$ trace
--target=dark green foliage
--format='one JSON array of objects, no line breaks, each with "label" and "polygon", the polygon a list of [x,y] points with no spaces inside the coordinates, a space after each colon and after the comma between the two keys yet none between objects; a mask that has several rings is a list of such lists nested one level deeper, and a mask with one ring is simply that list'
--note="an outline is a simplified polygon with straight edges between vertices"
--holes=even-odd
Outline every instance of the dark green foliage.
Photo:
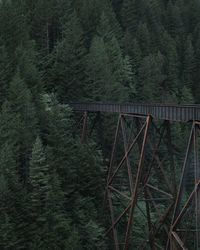
[{"label": "dark green foliage", "polygon": [[12,67],[9,59],[8,54],[6,50],[5,45],[3,45],[3,42],[0,38],[0,104],[2,104],[8,96],[8,91],[9,83],[11,79],[12,73]]},{"label": "dark green foliage", "polygon": [[[79,137],[73,136],[71,132],[75,124],[72,113],[68,106],[63,104],[69,101],[100,101],[166,103],[200,103],[200,4],[198,0],[101,0],[14,0],[1,0],[0,6],[0,154],[0,249],[42,249],[92,249],[106,249],[103,229],[98,224],[102,201],[103,189],[102,159],[100,149],[95,159],[90,149],[96,144],[98,131],[95,131],[85,146],[81,144]],[[107,124],[104,129],[105,134],[104,156],[109,158],[114,130],[115,118],[104,115]],[[177,125],[174,132],[177,142],[177,151],[182,152],[184,148],[181,128]],[[136,227],[138,238],[141,234],[141,229]]]},{"label": "dark green foliage", "polygon": [[146,23],[139,22],[141,23],[138,24],[136,37],[138,41],[138,43],[140,47],[143,57],[148,55],[150,53],[151,45],[151,40],[149,31]]},{"label": "dark green foliage", "polygon": [[11,62],[12,60],[12,55],[17,47],[22,44],[26,43],[26,40],[27,42],[29,36],[28,31],[28,27],[26,23],[26,16],[24,12],[24,5],[23,1],[19,0],[14,1],[14,2],[8,0],[4,0],[0,2],[0,24],[1,36],[4,42],[4,44],[7,50],[10,57]]},{"label": "dark green foliage", "polygon": [[35,143],[33,147],[32,154],[30,161],[29,175],[29,179],[31,194],[32,207],[33,211],[33,216],[35,216],[35,213],[38,213],[37,219],[40,220],[40,215],[42,215],[42,211],[44,207],[44,202],[46,194],[48,191],[48,177],[49,171],[48,166],[46,162],[46,159],[43,148],[42,143],[39,137],[37,137]]},{"label": "dark green foliage", "polygon": [[52,68],[51,77],[50,81],[53,81],[53,85],[59,95],[60,99],[76,100],[82,97],[82,93],[84,93],[84,89],[83,84],[85,77],[84,67],[86,50],[84,46],[84,42],[83,31],[79,20],[75,11],[69,16],[69,21],[65,24],[64,29],[63,40],[57,45],[53,59],[54,61]]},{"label": "dark green foliage", "polygon": [[193,81],[194,77],[193,75],[195,70],[195,59],[194,50],[191,39],[192,38],[188,37],[185,44],[184,58],[183,65],[183,78],[184,84],[191,89],[193,85]]},{"label": "dark green foliage", "polygon": [[122,21],[123,27],[129,31],[132,35],[136,33],[138,22],[138,11],[136,5],[136,0],[133,1],[129,0],[124,0],[123,2],[123,6],[121,11],[122,13]]},{"label": "dark green foliage", "polygon": [[105,44],[102,38],[97,36],[93,38],[91,45],[89,54],[87,60],[87,67],[86,71],[88,76],[88,90],[89,98],[98,101],[105,101],[107,97],[112,99],[112,94],[111,90],[113,81],[112,73],[108,55],[106,51]]},{"label": "dark green foliage", "polygon": [[27,223],[26,218],[27,220],[26,207],[26,192],[22,188],[17,171],[17,165],[15,160],[14,153],[11,146],[6,143],[1,147],[0,156],[1,156],[0,163],[0,168],[1,172],[0,183],[1,195],[0,193],[1,205],[0,209],[1,217],[1,226],[0,228],[1,232],[0,245],[2,249],[8,249],[12,248],[17,249],[26,249],[27,243]]},{"label": "dark green foliage", "polygon": [[142,94],[141,99],[140,101],[144,102],[153,103],[157,103],[165,101],[167,97],[165,96],[167,92],[164,88],[164,82],[166,79],[166,75],[165,77],[163,68],[164,62],[164,58],[159,51],[156,55],[152,54],[151,54],[143,59],[140,67],[138,76],[139,80],[137,92]]}]

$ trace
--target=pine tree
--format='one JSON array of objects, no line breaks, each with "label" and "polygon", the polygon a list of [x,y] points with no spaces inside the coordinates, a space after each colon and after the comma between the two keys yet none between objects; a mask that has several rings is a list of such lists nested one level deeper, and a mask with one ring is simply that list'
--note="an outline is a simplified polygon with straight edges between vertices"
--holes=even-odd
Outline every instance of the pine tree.
[{"label": "pine tree", "polygon": [[87,67],[86,71],[88,76],[88,89],[87,93],[91,94],[88,97],[89,99],[97,101],[105,101],[110,99],[113,95],[112,91],[113,83],[113,78],[110,64],[108,56],[106,51],[104,42],[102,38],[98,37],[94,37],[92,42],[91,45],[89,54],[87,60]]},{"label": "pine tree", "polygon": [[44,226],[44,232],[43,230],[44,238],[44,246],[45,246],[50,249],[65,249],[67,250],[69,246],[68,243],[68,239],[72,233],[70,229],[70,218],[68,218],[64,205],[65,203],[65,198],[64,193],[61,189],[61,188],[58,176],[56,172],[57,171],[52,171],[49,181],[49,189],[46,196],[45,203],[45,210],[46,222]]},{"label": "pine tree", "polygon": [[[137,86],[137,92],[139,96],[140,100],[140,101],[150,103],[158,103],[163,101],[162,98],[162,90],[164,81],[166,77],[164,74],[164,59],[160,52],[159,51],[156,55],[152,54],[146,57],[142,60],[141,65],[139,69],[139,86]],[[163,93],[165,93],[165,89],[163,89]]]},{"label": "pine tree", "polygon": [[75,0],[73,4],[71,5],[73,5],[80,20],[81,25],[83,29],[84,37],[86,42],[85,45],[87,46],[89,45],[91,40],[95,33],[101,14],[102,10],[103,10],[104,4],[103,5],[104,0],[100,1],[96,0],[84,0],[86,1]]},{"label": "pine tree", "polygon": [[136,37],[141,50],[143,56],[147,56],[150,52],[151,46],[151,40],[149,31],[146,23],[144,23],[140,22],[138,26],[137,31]]},{"label": "pine tree", "polygon": [[166,13],[166,22],[165,20],[167,30],[171,36],[172,38],[176,38],[177,35],[182,36],[183,32],[184,32],[183,27],[182,19],[181,16],[180,9],[177,5],[173,4],[171,0],[168,3]]},{"label": "pine tree", "polygon": [[192,89],[193,85],[193,80],[195,68],[195,58],[194,51],[191,39],[189,36],[186,41],[184,54],[183,71],[183,80],[185,85],[191,89]]},{"label": "pine tree", "polygon": [[84,45],[83,32],[80,23],[79,19],[78,19],[75,11],[70,16],[69,21],[65,25],[64,37],[62,41],[58,45],[56,48],[54,58],[54,63],[52,69],[50,82],[51,81],[55,87],[60,99],[67,101],[68,100],[76,100],[81,98],[84,94],[84,87],[85,71],[84,67],[85,57],[86,51]]},{"label": "pine tree", "polygon": [[35,51],[33,42],[26,42],[28,43],[24,46],[20,46],[16,49],[15,56],[17,59],[17,63],[20,77],[24,82],[28,88],[31,92],[33,100],[36,105],[38,102],[38,95],[39,95],[43,92],[44,88],[41,75],[37,67],[38,62],[37,61],[37,54]]},{"label": "pine tree", "polygon": [[195,98],[195,102],[198,103],[199,103],[200,93],[199,87],[200,75],[200,24],[199,22],[196,26],[194,33],[194,43],[195,41],[194,48],[195,49],[194,53],[195,59],[194,57],[195,63],[195,67],[194,80],[194,84],[192,90],[193,90],[193,94]]},{"label": "pine tree", "polygon": [[[31,187],[31,198],[33,205],[33,210],[35,209],[34,213],[35,212],[38,214],[41,208],[43,207],[46,194],[48,190],[48,166],[46,162],[46,158],[44,152],[43,146],[41,141],[39,137],[37,137],[35,143],[33,147],[32,154],[30,162],[29,176],[29,180]],[[38,208],[39,210],[36,209]]]},{"label": "pine tree", "polygon": [[26,193],[23,189],[21,184],[19,180],[19,177],[17,173],[17,166],[12,148],[12,146],[6,143],[1,145],[0,156],[0,161],[1,179],[0,183],[2,193],[1,194],[1,203],[0,207],[1,215],[2,220],[0,229],[2,238],[1,237],[0,244],[2,249],[10,249],[11,245],[15,249],[27,249],[27,224],[26,219],[27,221],[26,204]]},{"label": "pine tree", "polygon": [[161,37],[163,32],[163,27],[162,22],[164,11],[164,4],[159,0],[151,0],[149,1],[144,1],[145,5],[146,5],[146,9],[145,14],[146,12],[145,18],[145,22],[147,23],[149,31],[151,34],[151,40],[152,48],[156,50],[155,51],[158,49],[160,42]]},{"label": "pine tree", "polygon": [[171,102],[177,102],[177,99],[176,99],[179,95],[179,88],[180,90],[179,81],[180,67],[178,55],[176,45],[176,43],[172,37],[166,32],[164,32],[163,37],[163,43],[162,52],[164,55],[166,59],[165,64],[165,73],[167,77],[166,81],[165,82],[165,88],[167,92],[168,92],[170,96],[173,96]]},{"label": "pine tree", "polygon": [[[101,231],[96,224],[97,218],[96,210],[100,210],[99,202],[102,198],[102,193],[98,191],[101,189],[101,161],[99,161],[90,153],[89,148],[85,145],[81,145],[80,140],[72,138],[70,131],[72,124],[71,117],[70,119],[71,113],[67,106],[59,104],[52,94],[46,104],[46,111],[48,114],[47,126],[48,130],[44,139],[47,145],[46,152],[50,175],[50,184],[45,201],[46,203],[46,212],[48,219],[45,224],[44,237],[49,238],[52,233],[52,242],[50,239],[49,243],[54,245],[56,241],[60,247],[62,243],[78,249],[88,249],[88,242],[92,240],[86,232],[92,227],[85,228],[90,217],[93,222],[93,229],[95,230],[94,235],[98,234],[98,239],[95,243],[95,236],[93,240],[94,247],[99,244],[101,244]],[[75,225],[75,229],[71,232],[69,232],[69,228],[73,228]],[[58,242],[62,237],[66,237],[66,241],[64,240]],[[68,238],[64,233],[64,227],[66,231]],[[66,210],[65,214],[63,214],[63,208]],[[54,237],[58,238],[53,242]],[[61,231],[60,235],[56,234]],[[58,232],[55,232],[57,227]]]},{"label": "pine tree", "polygon": [[132,37],[128,31],[127,31],[123,40],[124,47],[124,51],[125,55],[129,57],[129,61],[131,65],[131,68],[133,81],[135,84],[136,87],[138,80],[138,69],[139,69],[142,58],[142,54],[137,39]]},{"label": "pine tree", "polygon": [[50,53],[58,40],[60,35],[59,23],[62,11],[58,10],[59,6],[62,2],[55,0],[50,0],[46,1],[46,0],[41,1],[35,0],[37,1],[29,1],[25,0],[25,7],[27,10],[27,22],[29,23],[30,27],[30,38],[36,41],[36,46],[42,56],[44,56]]},{"label": "pine tree", "polygon": [[8,54],[6,50],[5,45],[3,45],[3,42],[1,38],[0,39],[0,104],[2,104],[8,96],[8,92],[9,82],[11,80],[13,67],[12,66],[9,59]]},{"label": "pine tree", "polygon": [[[16,238],[16,237],[13,224],[10,221],[9,217],[6,213],[4,214],[1,213],[1,219],[0,234],[1,232],[0,241],[0,246],[2,250],[13,249],[17,249]],[[3,185],[2,181],[3,181],[1,176],[0,181],[0,186]],[[2,202],[2,197],[1,200]]]},{"label": "pine tree", "polygon": [[185,24],[187,32],[188,33],[189,33],[193,32],[196,26],[196,24],[200,22],[200,15],[199,11],[200,7],[199,2],[198,0],[190,0],[185,3],[185,20],[186,20]]},{"label": "pine tree", "polygon": [[134,35],[136,33],[138,24],[138,14],[136,4],[136,0],[133,1],[129,0],[124,0],[123,2],[121,14],[122,16],[122,21],[124,29],[128,30],[131,34],[132,35]]},{"label": "pine tree", "polygon": [[49,175],[48,170],[49,168],[46,161],[46,157],[44,151],[42,143],[39,137],[37,137],[33,147],[32,153],[30,161],[29,175],[30,195],[30,215],[31,219],[30,230],[32,234],[32,241],[30,242],[30,246],[35,248],[42,249],[44,246],[43,232],[43,228],[47,220],[45,213],[45,201],[49,187]]},{"label": "pine tree", "polygon": [[132,69],[132,67],[131,60],[129,56],[125,56],[124,61],[124,66],[123,71],[124,75],[123,78],[124,84],[128,91],[129,95],[129,101],[133,101],[135,99],[136,95],[136,78]]},{"label": "pine tree", "polygon": [[106,43],[108,43],[113,37],[114,36],[115,36],[114,32],[110,25],[109,20],[107,16],[104,11],[103,11],[100,17],[99,23],[97,27],[97,32],[98,36],[99,36],[104,39],[102,40]]},{"label": "pine tree", "polygon": [[[50,170],[51,171],[55,169],[57,173],[61,182],[62,190],[67,190],[67,187],[70,177],[73,181],[74,177],[74,170],[70,166],[68,170],[67,166],[70,164],[69,159],[71,155],[71,151],[66,149],[70,147],[74,147],[73,139],[71,134],[72,122],[70,118],[71,112],[68,106],[59,104],[54,94],[49,96],[49,100],[46,104],[47,119],[46,122],[46,132],[43,136],[47,146],[46,152],[48,157],[48,162]],[[70,188],[68,188],[68,192],[70,193]]]},{"label": "pine tree", "polygon": [[38,121],[36,116],[35,107],[32,101],[32,96],[30,91],[24,82],[20,77],[18,72],[15,76],[10,84],[9,95],[8,99],[11,112],[13,115],[12,121],[10,126],[14,126],[11,128],[15,134],[16,148],[16,155],[18,158],[19,170],[23,179],[25,183],[27,182],[28,168],[28,161],[31,151],[31,146],[33,142],[36,135],[38,129],[37,126]]},{"label": "pine tree", "polygon": [[1,36],[3,40],[9,56],[12,58],[14,52],[17,47],[22,44],[27,43],[25,42],[29,39],[28,30],[28,26],[26,22],[26,16],[24,12],[24,5],[23,1],[19,0],[13,1],[4,0],[0,2],[0,28]]},{"label": "pine tree", "polygon": [[14,231],[14,227],[12,223],[11,224],[10,219],[7,213],[7,209],[8,207],[7,203],[8,192],[9,194],[7,183],[4,175],[1,174],[0,179],[0,203],[1,201],[0,210],[1,215],[0,224],[0,233],[1,231],[0,238],[0,245],[1,249],[8,249],[15,248],[16,246],[16,236]]}]

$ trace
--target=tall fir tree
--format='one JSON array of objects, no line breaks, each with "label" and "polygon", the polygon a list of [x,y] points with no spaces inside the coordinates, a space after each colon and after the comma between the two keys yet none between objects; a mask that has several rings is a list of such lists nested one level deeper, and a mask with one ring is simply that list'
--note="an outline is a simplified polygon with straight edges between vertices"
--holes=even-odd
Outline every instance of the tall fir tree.
[{"label": "tall fir tree", "polygon": [[147,56],[142,60],[141,65],[139,69],[139,82],[137,88],[138,97],[140,101],[150,103],[156,103],[163,102],[164,97],[162,97],[166,92],[166,91],[163,86],[164,80],[165,82],[166,77],[164,73],[164,59],[163,55],[159,52],[156,54],[151,54]]},{"label": "tall fir tree", "polygon": [[87,91],[88,95],[88,99],[98,101],[104,101],[108,100],[113,97],[112,86],[113,88],[113,80],[111,68],[109,60],[109,58],[106,51],[105,44],[102,38],[98,37],[94,37],[92,41],[89,53],[87,59],[86,70],[88,77],[88,87]]},{"label": "tall fir tree", "polygon": [[11,59],[15,50],[20,44],[24,44],[29,38],[29,28],[26,21],[26,16],[24,12],[24,2],[20,0],[12,1],[4,0],[0,2],[0,26],[1,36],[4,42],[4,44],[7,50],[9,56]]},{"label": "tall fir tree", "polygon": [[144,23],[140,22],[137,28],[136,38],[137,38],[142,54],[143,57],[148,55],[150,53],[151,47],[151,39],[149,31],[146,23]]},{"label": "tall fir tree", "polygon": [[[25,183],[27,182],[28,168],[28,161],[31,151],[31,146],[38,130],[38,122],[35,110],[35,107],[32,100],[32,95],[30,91],[24,82],[20,77],[19,73],[18,71],[10,84],[9,92],[9,96],[8,98],[10,109],[13,115],[11,126],[15,126],[12,128],[15,132],[16,147],[16,151],[18,158],[19,170],[23,179]],[[14,125],[15,119],[16,121],[16,125]]]},{"label": "tall fir tree", "polygon": [[13,74],[13,69],[12,64],[10,61],[10,57],[9,59],[8,54],[5,47],[3,40],[0,37],[0,104],[1,104],[6,100],[4,99],[8,98],[8,93],[9,83],[11,79]]},{"label": "tall fir tree", "polygon": [[52,67],[49,81],[54,83],[52,84],[57,92],[60,99],[65,101],[70,100],[76,100],[81,98],[84,94],[85,69],[84,69],[86,50],[84,45],[84,41],[83,32],[80,22],[75,11],[69,16],[69,21],[65,24],[65,28],[63,40],[56,47],[53,60],[54,62]]},{"label": "tall fir tree", "polygon": [[32,239],[30,242],[30,249],[42,249],[45,247],[44,236],[44,226],[47,221],[47,218],[45,214],[45,201],[49,187],[49,174],[48,170],[49,170],[45,154],[42,143],[39,137],[37,137],[33,147],[32,153],[30,161],[29,176],[29,185],[30,193],[29,191],[30,199],[30,227],[29,231],[30,231],[32,235]]},{"label": "tall fir tree", "polygon": [[136,0],[133,1],[129,0],[124,0],[123,3],[121,13],[122,18],[122,22],[124,29],[129,31],[132,36],[134,36],[137,30],[138,22],[138,13],[136,5]]},{"label": "tall fir tree", "polygon": [[177,97],[179,96],[180,84],[180,64],[177,51],[176,44],[175,40],[165,31],[163,35],[163,48],[162,46],[163,51],[162,52],[165,57],[165,73],[167,77],[166,81],[165,82],[165,88],[171,98],[171,102],[177,102]]},{"label": "tall fir tree", "polygon": [[195,59],[194,50],[191,39],[192,38],[188,37],[185,44],[184,56],[183,67],[183,79],[184,83],[188,88],[192,89],[193,87],[193,83],[195,68]]},{"label": "tall fir tree", "polygon": [[8,249],[12,248],[17,249],[27,249],[27,241],[28,231],[26,201],[26,191],[22,188],[17,171],[17,166],[16,161],[14,155],[13,147],[7,142],[1,146],[0,155],[1,185],[1,206],[0,204],[1,218],[2,220],[0,229],[2,237],[0,243],[2,249]]}]

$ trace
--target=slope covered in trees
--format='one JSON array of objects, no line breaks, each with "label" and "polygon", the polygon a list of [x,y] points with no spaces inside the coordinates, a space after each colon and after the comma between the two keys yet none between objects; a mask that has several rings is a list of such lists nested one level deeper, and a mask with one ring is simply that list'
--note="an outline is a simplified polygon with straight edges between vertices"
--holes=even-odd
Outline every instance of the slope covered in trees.
[{"label": "slope covered in trees", "polygon": [[[103,234],[104,229],[97,224],[101,208],[103,192],[103,162],[101,156],[95,157],[91,155],[89,146],[81,144],[79,136],[72,136],[71,132],[75,122],[70,109],[63,102],[84,100],[91,101],[102,101],[164,103],[199,103],[200,97],[199,81],[200,77],[200,4],[198,0],[93,0],[1,0],[0,5],[0,155],[0,249],[108,249]],[[109,158],[109,153],[111,137],[108,133],[108,128],[105,128],[105,155]],[[88,142],[93,146],[95,137]],[[108,124],[112,128],[112,119]]]}]

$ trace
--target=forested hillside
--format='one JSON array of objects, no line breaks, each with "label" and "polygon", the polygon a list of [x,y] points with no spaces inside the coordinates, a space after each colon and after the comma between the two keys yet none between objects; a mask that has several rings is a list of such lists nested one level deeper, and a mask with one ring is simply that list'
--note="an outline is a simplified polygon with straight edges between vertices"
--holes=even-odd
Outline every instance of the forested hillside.
[{"label": "forested hillside", "polygon": [[[80,135],[73,135],[72,132],[75,122],[74,116],[68,106],[63,104],[70,101],[102,101],[164,103],[200,103],[200,0],[55,0],[0,0],[0,164],[0,249],[18,250],[27,249],[52,249],[80,250],[109,249],[107,241],[104,237],[104,228],[99,226],[98,222],[102,204],[105,163],[102,156],[110,158],[110,152],[98,152],[97,158],[90,153],[90,146],[96,143],[95,138],[90,138],[89,146],[81,144]],[[105,131],[105,150],[111,148],[112,137]],[[110,121],[110,130],[112,130],[112,121]]]}]

